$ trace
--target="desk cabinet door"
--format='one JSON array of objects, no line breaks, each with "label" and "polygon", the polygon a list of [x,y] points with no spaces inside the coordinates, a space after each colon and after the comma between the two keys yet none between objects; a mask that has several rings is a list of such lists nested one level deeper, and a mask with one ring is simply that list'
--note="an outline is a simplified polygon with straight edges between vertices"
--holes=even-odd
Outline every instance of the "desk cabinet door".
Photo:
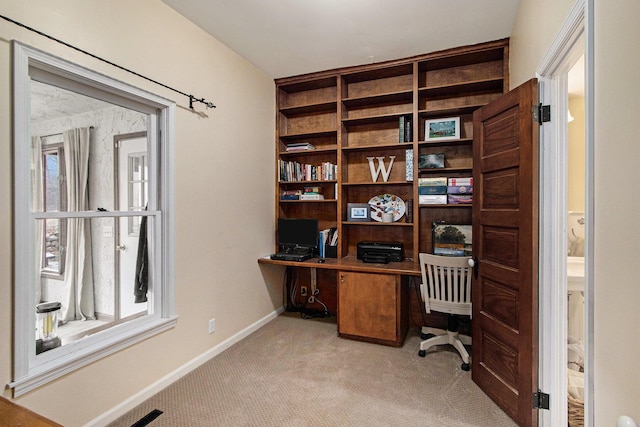
[{"label": "desk cabinet door", "polygon": [[400,276],[380,274],[348,272],[339,272],[338,287],[338,334],[342,336],[376,342],[397,345],[400,338],[399,317]]}]

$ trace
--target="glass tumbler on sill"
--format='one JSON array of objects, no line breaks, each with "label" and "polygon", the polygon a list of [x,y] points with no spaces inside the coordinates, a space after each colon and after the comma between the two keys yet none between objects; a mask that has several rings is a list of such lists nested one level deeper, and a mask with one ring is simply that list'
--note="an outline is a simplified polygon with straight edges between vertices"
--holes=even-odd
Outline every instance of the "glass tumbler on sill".
[{"label": "glass tumbler on sill", "polygon": [[58,318],[61,307],[61,303],[57,302],[47,302],[36,305],[36,354],[38,354],[60,346],[62,342],[58,336]]}]

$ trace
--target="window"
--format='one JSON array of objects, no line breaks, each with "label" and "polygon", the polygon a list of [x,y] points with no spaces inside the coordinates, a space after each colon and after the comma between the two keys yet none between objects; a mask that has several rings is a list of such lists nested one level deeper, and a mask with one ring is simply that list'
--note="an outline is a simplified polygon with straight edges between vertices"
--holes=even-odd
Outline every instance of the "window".
[{"label": "window", "polygon": [[[66,211],[66,196],[64,151],[62,143],[53,143],[42,147],[42,160],[43,204],[45,212],[55,212]],[[42,243],[43,248],[42,265],[42,274],[49,277],[62,279],[64,274],[66,239],[66,221],[59,218],[44,219],[44,229]]]},{"label": "window", "polygon": [[[14,176],[15,258],[14,379],[9,385],[18,396],[96,360],[176,326],[174,270],[174,137],[175,103],[14,41]],[[71,322],[100,325],[80,334],[64,335],[62,331]],[[130,283],[135,274],[135,286],[113,286],[117,282]],[[118,180],[118,155],[124,156],[120,162],[123,176]],[[119,150],[114,147],[114,140],[124,144]],[[57,108],[53,103],[64,102],[66,108]],[[82,301],[72,299],[79,294],[83,295]],[[65,116],[53,116],[62,111]]]}]

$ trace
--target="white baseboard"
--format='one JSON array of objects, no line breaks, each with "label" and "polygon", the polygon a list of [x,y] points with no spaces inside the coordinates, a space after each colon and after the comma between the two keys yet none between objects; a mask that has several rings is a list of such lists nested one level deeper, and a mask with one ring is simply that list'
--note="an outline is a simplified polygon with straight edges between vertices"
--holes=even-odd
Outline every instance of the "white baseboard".
[{"label": "white baseboard", "polygon": [[220,353],[262,327],[275,318],[284,311],[284,307],[281,307],[220,343],[206,352],[195,358],[129,398],[86,424],[85,427],[100,427],[114,421],[157,393],[189,373],[206,362],[212,359]]}]

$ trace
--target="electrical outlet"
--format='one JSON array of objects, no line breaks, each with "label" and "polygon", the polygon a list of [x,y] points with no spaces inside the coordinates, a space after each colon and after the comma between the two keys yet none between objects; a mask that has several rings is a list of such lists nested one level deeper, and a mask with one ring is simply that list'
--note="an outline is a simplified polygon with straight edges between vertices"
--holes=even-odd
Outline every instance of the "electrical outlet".
[{"label": "electrical outlet", "polygon": [[214,319],[210,319],[208,325],[208,330],[209,334],[211,334],[215,332],[215,317]]},{"label": "electrical outlet", "polygon": [[308,293],[307,292],[307,287],[305,286],[301,286],[300,291],[302,297],[306,297]]}]

